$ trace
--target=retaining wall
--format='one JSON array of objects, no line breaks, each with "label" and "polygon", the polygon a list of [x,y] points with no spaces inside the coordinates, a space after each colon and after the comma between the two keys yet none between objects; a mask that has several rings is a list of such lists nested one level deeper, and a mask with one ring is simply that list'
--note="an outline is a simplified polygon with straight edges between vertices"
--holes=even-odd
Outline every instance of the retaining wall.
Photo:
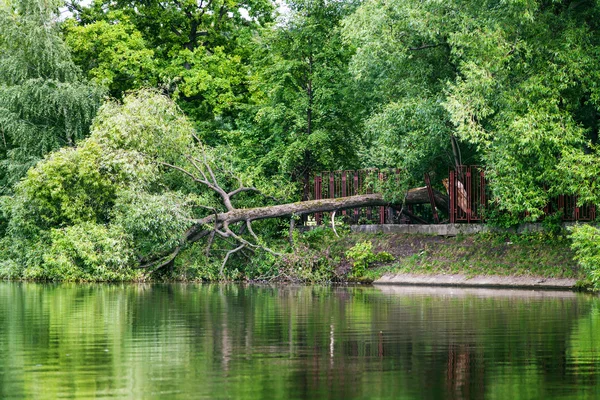
[{"label": "retaining wall", "polygon": [[[352,232],[375,233],[419,234],[445,236],[450,236],[474,234],[481,232],[499,232],[516,233],[539,232],[544,230],[542,223],[526,223],[514,228],[503,228],[493,227],[483,224],[432,224],[428,225],[412,224],[391,224],[369,225],[355,225],[351,226]],[[572,226],[576,223],[568,222],[563,224],[564,227]]]}]

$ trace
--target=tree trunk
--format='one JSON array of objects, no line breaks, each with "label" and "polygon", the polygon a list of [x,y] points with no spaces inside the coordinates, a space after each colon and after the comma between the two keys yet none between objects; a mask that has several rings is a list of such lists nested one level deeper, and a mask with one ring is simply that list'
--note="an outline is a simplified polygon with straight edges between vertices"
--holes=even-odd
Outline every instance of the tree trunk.
[{"label": "tree trunk", "polygon": [[[213,227],[228,226],[239,222],[281,217],[293,215],[300,215],[362,207],[391,205],[384,200],[382,194],[366,194],[340,198],[316,200],[245,209],[237,209],[208,216],[195,221],[195,225],[186,234],[187,241],[195,241],[207,235]],[[403,204],[419,204],[430,203],[426,187],[409,190]],[[434,196],[437,208],[448,210],[447,197],[434,190]]]},{"label": "tree trunk", "polygon": [[[280,255],[262,244],[261,240],[252,229],[252,222],[257,220],[332,211],[355,208],[375,206],[385,206],[392,205],[379,194],[366,194],[340,198],[315,200],[252,208],[236,208],[231,200],[237,195],[244,192],[260,192],[256,188],[244,186],[240,180],[238,188],[228,192],[220,186],[212,167],[206,157],[198,158],[188,155],[188,159],[194,168],[189,170],[179,166],[160,161],[160,165],[179,171],[190,178],[195,182],[211,190],[222,199],[222,204],[227,211],[219,212],[214,208],[214,213],[203,218],[192,220],[192,225],[182,236],[177,246],[169,251],[154,255],[150,259],[140,260],[144,264],[139,267],[146,269],[148,275],[168,265],[175,259],[184,246],[207,237],[206,255],[210,255],[210,249],[216,237],[222,238],[229,245],[238,245],[226,253],[220,269],[221,275],[229,258],[236,253],[248,249],[261,249],[275,255]],[[429,203],[429,195],[426,187],[409,190],[401,203],[405,205]],[[446,196],[434,190],[434,199],[437,207],[444,210],[448,209]],[[232,230],[234,224],[244,224],[237,233]]]}]

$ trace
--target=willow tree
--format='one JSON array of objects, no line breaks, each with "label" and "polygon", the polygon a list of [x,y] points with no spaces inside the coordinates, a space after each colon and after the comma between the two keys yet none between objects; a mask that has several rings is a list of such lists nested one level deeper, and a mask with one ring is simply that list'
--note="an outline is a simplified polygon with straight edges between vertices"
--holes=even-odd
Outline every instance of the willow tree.
[{"label": "willow tree", "polygon": [[0,181],[4,192],[10,191],[10,187],[34,164],[45,154],[64,146],[72,146],[78,140],[86,136],[92,119],[101,102],[102,91],[83,80],[79,70],[73,63],[68,49],[60,37],[58,22],[60,1],[22,0],[16,1],[8,0],[0,3],[0,155],[1,162]]}]

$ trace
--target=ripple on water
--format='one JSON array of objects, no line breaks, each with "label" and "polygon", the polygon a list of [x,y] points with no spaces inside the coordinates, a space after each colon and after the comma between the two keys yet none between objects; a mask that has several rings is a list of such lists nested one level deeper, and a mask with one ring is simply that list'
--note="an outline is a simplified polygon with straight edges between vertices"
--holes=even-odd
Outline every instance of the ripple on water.
[{"label": "ripple on water", "polygon": [[393,287],[281,287],[220,285],[50,285],[0,282],[0,398],[83,398],[264,399],[268,398],[347,399],[372,398],[388,399],[465,398],[599,398],[600,334],[600,312],[597,298],[565,292]]}]

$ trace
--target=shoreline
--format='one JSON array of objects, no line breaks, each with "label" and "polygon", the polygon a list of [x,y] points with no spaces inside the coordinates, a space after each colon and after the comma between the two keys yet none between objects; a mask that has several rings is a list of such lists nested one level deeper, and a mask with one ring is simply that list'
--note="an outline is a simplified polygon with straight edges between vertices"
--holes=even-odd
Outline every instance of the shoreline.
[{"label": "shoreline", "polygon": [[511,276],[489,275],[477,275],[471,276],[464,274],[434,274],[430,275],[422,274],[400,273],[387,273],[382,276],[371,283],[376,286],[414,286],[437,287],[454,287],[477,288],[504,289],[508,288],[521,289],[536,289],[560,291],[577,291],[583,288],[578,284],[579,280],[572,278],[550,278],[539,276]]}]

